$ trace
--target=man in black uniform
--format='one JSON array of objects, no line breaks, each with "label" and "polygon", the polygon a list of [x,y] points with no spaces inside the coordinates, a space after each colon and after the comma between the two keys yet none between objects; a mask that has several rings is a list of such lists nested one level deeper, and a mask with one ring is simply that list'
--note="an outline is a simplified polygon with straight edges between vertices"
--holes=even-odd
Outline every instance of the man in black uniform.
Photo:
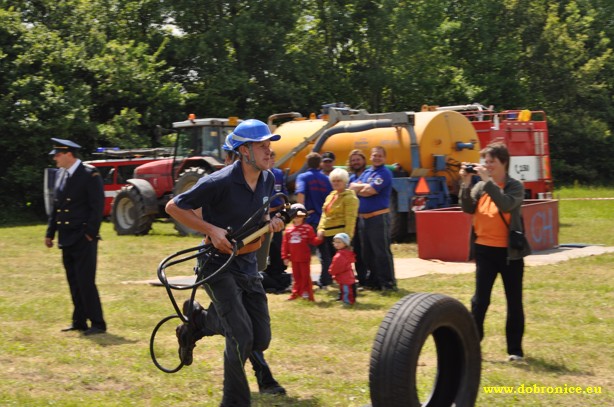
[{"label": "man in black uniform", "polygon": [[[61,250],[74,308],[72,319],[72,324],[61,331],[84,331],[85,335],[101,334],[107,331],[98,291],[95,283],[99,230],[103,216],[104,198],[103,182],[96,168],[82,163],[75,155],[80,146],[69,140],[53,138],[53,149],[50,153],[53,157],[59,169],[57,173],[52,211],[45,236],[45,245],[49,248],[53,247],[53,239],[58,231],[58,246]],[[90,320],[91,326],[87,327]]]}]

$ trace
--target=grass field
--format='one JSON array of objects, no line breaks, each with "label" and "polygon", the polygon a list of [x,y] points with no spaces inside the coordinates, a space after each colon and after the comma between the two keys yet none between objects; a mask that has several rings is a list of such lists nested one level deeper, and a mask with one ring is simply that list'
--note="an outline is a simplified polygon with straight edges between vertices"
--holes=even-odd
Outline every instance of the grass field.
[{"label": "grass field", "polygon": [[[141,237],[117,237],[108,222],[103,225],[97,280],[109,329],[108,334],[91,337],[59,331],[70,322],[71,305],[59,251],[43,247],[44,225],[0,228],[0,367],[0,406],[218,406],[221,398],[223,344],[221,338],[209,338],[197,344],[193,365],[171,375],[157,370],[149,357],[149,336],[157,322],[173,312],[164,289],[138,282],[155,278],[156,269],[162,257],[197,244],[195,239],[178,237],[169,223],[157,222],[152,235]],[[526,333],[525,342],[526,362],[515,364],[505,362],[505,302],[500,281],[496,283],[486,322],[486,337],[482,343],[483,363],[478,406],[597,406],[614,405],[614,352],[611,344],[614,327],[612,274],[614,255],[609,254],[527,269],[525,280]],[[363,406],[370,403],[368,378],[370,350],[379,325],[390,306],[412,292],[436,292],[452,296],[468,306],[474,285],[472,274],[458,275],[432,275],[399,281],[400,292],[386,296],[371,292],[362,292],[354,309],[345,308],[334,301],[335,291],[316,293],[317,303],[285,302],[285,296],[269,295],[274,338],[266,355],[276,376],[289,392],[287,397],[260,396],[249,363],[247,368],[255,406]],[[613,190],[576,188],[559,190],[560,243],[581,242],[614,246],[614,200],[569,200],[565,198],[614,197]],[[177,364],[173,322],[164,326],[159,335],[159,350],[163,363]],[[427,347],[419,364],[425,373],[423,393],[428,389],[428,377],[434,373],[434,360]],[[515,389],[567,389],[568,394],[493,394],[506,391]],[[415,243],[394,246],[396,256],[416,256]],[[569,394],[569,388],[596,386],[597,394]],[[190,264],[168,269],[168,275],[190,275]],[[188,292],[176,292],[180,299],[187,298]],[[201,291],[196,298],[208,301]]]}]

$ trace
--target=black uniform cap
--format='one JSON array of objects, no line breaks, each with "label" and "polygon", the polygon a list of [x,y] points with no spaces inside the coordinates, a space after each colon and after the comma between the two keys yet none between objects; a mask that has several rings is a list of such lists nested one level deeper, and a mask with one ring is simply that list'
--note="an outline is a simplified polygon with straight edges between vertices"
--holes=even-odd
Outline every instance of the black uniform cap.
[{"label": "black uniform cap", "polygon": [[336,158],[333,152],[327,151],[328,152],[324,152],[321,157],[322,159],[322,161],[334,161]]},{"label": "black uniform cap", "polygon": [[50,138],[53,142],[53,150],[50,151],[49,155],[54,155],[61,152],[73,152],[81,148],[81,146],[69,140],[62,139],[56,138]]}]

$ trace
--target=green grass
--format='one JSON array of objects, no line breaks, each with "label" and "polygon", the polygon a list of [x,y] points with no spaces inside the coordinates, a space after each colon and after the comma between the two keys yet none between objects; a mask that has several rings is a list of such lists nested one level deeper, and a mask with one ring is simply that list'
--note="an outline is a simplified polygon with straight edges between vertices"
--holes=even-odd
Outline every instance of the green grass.
[{"label": "green grass", "polygon": [[[43,247],[44,225],[0,228],[0,367],[0,406],[128,406],[218,406],[221,399],[223,341],[219,337],[200,341],[195,350],[195,364],[171,375],[157,370],[149,358],[149,336],[157,321],[173,312],[164,289],[134,282],[156,278],[155,271],[162,257],[199,243],[196,239],[178,237],[169,223],[157,222],[151,235],[142,237],[116,236],[108,222],[103,225],[97,280],[109,329],[109,334],[88,338],[76,333],[62,333],[58,331],[69,323],[71,306],[59,250]],[[525,294],[527,320],[525,340],[526,363],[505,364],[505,301],[500,280],[496,284],[486,321],[481,386],[601,386],[603,394],[490,394],[480,388],[478,406],[596,406],[613,405],[614,352],[611,345],[614,317],[611,271],[614,267],[614,253],[526,269]],[[277,378],[289,392],[285,399],[258,395],[250,365],[246,365],[255,406],[363,406],[369,403],[369,358],[374,336],[385,314],[395,302],[411,292],[437,292],[452,296],[468,306],[474,285],[473,274],[456,275],[432,275],[399,281],[400,292],[389,296],[363,291],[354,309],[346,309],[334,301],[335,292],[316,293],[317,303],[285,302],[285,296],[269,296],[274,338],[266,355]],[[560,201],[560,242],[584,242],[614,246],[614,201]],[[177,363],[172,322],[164,326],[158,338],[160,356],[169,364]],[[421,358],[421,384],[423,398],[434,371],[432,344],[428,345]],[[612,196],[612,190],[560,190],[560,197]],[[415,244],[397,245],[394,255],[415,257]],[[168,269],[169,276],[191,274],[191,263]],[[206,296],[201,291],[196,298],[206,303]],[[178,298],[187,298],[188,292],[176,292]]]}]

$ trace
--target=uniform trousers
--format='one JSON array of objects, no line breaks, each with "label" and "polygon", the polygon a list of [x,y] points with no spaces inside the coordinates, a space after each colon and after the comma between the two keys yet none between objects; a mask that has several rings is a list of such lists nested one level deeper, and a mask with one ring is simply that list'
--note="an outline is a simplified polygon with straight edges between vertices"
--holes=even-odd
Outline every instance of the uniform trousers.
[{"label": "uniform trousers", "polygon": [[73,327],[86,328],[88,319],[92,322],[90,326],[106,330],[106,324],[103,317],[103,313],[99,294],[95,282],[96,273],[98,240],[88,241],[84,235],[74,245],[62,247],[62,257],[74,307],[72,318]]},{"label": "uniform trousers", "polygon": [[365,286],[372,285],[372,282],[368,282],[368,270],[362,258],[361,251],[362,253],[361,241],[359,232],[358,227],[358,221],[357,221],[353,238],[351,244],[352,247],[356,256],[356,260],[355,265],[356,275],[358,282],[361,286]]},{"label": "uniform trousers", "polygon": [[359,232],[362,245],[361,250],[362,259],[370,273],[369,280],[372,280],[377,288],[396,288],[396,282],[393,259],[391,249],[390,220],[389,214],[387,213],[367,218],[358,218]]}]

